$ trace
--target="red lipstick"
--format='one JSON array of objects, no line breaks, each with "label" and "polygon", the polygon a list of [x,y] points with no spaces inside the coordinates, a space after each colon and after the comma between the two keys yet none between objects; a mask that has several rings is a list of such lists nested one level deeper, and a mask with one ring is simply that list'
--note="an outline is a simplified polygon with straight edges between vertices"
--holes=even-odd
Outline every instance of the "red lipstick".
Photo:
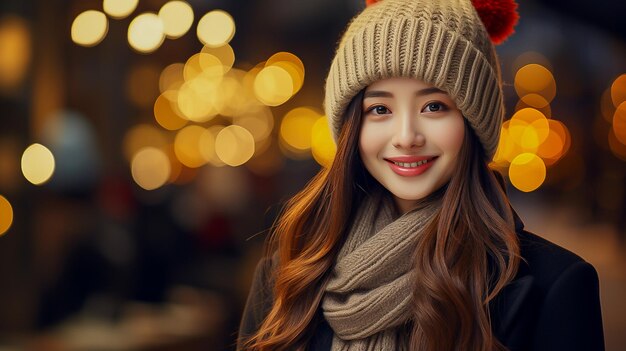
[{"label": "red lipstick", "polygon": [[398,156],[396,157],[385,158],[393,172],[401,176],[409,177],[413,176],[417,176],[423,173],[431,167],[438,157],[436,156]]}]

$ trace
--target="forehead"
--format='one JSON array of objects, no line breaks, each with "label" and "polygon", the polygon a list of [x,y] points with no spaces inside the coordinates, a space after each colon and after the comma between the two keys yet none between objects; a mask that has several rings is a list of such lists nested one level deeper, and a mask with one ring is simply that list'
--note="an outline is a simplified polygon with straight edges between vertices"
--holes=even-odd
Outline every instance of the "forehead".
[{"label": "forehead", "polygon": [[409,89],[414,90],[420,90],[429,88],[433,88],[434,86],[423,81],[415,78],[403,77],[394,77],[376,81],[368,86],[367,86],[365,91],[378,90],[386,91],[403,90]]}]

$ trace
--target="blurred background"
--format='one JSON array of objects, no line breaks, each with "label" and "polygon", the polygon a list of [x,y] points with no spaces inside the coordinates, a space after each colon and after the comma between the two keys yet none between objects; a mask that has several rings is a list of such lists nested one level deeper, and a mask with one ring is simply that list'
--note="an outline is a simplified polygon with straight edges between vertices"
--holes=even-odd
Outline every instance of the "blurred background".
[{"label": "blurred background", "polygon": [[[0,0],[0,282],[0,350],[233,350],[237,328],[255,265],[260,257],[267,232],[284,202],[331,160],[335,149],[322,111],[323,85],[337,40],[349,19],[364,6],[361,0],[201,0]],[[521,19],[514,36],[498,47],[505,84],[507,116],[497,154],[492,165],[506,175],[512,202],[528,229],[571,250],[593,264],[599,273],[607,350],[626,350],[626,2],[620,1],[527,0],[519,4]]]}]

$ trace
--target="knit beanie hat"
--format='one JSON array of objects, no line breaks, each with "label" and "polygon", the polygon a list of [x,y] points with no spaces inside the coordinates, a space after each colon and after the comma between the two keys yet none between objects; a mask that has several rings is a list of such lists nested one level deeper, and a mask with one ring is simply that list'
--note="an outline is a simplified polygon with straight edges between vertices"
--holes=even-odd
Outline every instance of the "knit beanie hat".
[{"label": "knit beanie hat", "polygon": [[343,115],[351,99],[360,91],[375,81],[393,77],[413,77],[439,88],[450,95],[479,138],[488,159],[492,158],[497,148],[501,126],[504,116],[504,107],[499,64],[493,45],[502,41],[511,33],[517,20],[516,5],[512,0],[389,0],[377,1],[367,0],[368,6],[352,20],[340,41],[326,81],[324,108],[336,141],[343,122]]}]

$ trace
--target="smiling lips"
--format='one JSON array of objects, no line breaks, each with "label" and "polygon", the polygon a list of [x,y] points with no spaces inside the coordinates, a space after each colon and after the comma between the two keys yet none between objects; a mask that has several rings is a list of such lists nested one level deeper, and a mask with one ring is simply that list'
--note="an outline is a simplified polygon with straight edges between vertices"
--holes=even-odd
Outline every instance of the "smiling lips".
[{"label": "smiling lips", "polygon": [[392,171],[401,176],[410,177],[419,175],[423,173],[432,166],[434,162],[439,157],[435,156],[401,156],[399,157],[385,158],[385,161],[387,161]]}]

